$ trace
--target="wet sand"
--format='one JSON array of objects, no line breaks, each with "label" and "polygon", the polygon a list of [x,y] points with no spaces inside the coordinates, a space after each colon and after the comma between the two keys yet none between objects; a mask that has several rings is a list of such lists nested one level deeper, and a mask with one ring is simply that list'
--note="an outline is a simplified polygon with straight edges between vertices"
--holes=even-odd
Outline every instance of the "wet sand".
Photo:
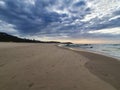
[{"label": "wet sand", "polygon": [[77,52],[79,53],[89,59],[89,60],[85,65],[89,70],[91,72],[95,75],[96,75],[103,80],[109,83],[115,87],[118,89],[116,90],[120,90],[120,61],[117,59],[116,59],[109,57],[93,53],[81,51],[82,52]]},{"label": "wet sand", "polygon": [[101,55],[85,52],[78,52],[58,47],[53,44],[37,44],[19,43],[0,43],[0,90],[120,90],[120,86],[119,88],[120,82],[120,71],[119,73],[120,66],[120,62],[112,58],[109,58]]}]

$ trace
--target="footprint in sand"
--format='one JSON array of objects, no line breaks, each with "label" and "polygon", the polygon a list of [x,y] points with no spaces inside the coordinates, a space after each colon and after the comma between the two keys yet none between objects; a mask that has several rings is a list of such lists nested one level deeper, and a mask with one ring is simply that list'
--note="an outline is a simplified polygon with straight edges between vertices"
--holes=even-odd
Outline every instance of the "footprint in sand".
[{"label": "footprint in sand", "polygon": [[35,84],[33,83],[31,83],[27,86],[30,88]]}]

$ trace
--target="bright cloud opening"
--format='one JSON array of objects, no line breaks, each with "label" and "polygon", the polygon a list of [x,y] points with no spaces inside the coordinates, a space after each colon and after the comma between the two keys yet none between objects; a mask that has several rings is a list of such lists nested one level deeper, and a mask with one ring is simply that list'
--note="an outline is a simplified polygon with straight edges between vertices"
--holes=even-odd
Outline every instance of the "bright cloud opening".
[{"label": "bright cloud opening", "polygon": [[108,29],[104,29],[100,30],[88,31],[88,33],[93,34],[106,34],[119,35],[120,33],[120,28],[112,28]]}]

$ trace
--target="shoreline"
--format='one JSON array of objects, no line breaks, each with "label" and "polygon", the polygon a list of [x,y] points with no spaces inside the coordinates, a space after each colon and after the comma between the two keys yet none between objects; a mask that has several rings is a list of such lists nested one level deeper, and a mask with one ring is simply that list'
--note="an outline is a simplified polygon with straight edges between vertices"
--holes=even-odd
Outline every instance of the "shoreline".
[{"label": "shoreline", "polygon": [[119,61],[120,61],[120,57],[115,56],[102,52],[91,50],[89,50],[81,48],[73,48],[64,46],[58,45],[58,47],[66,48],[70,50],[77,51],[81,51],[90,53],[102,55],[108,57],[115,59]]},{"label": "shoreline", "polygon": [[[120,62],[119,58],[111,57],[113,56],[107,55],[105,53],[105,55],[98,52],[91,51],[84,49],[86,50],[79,48],[78,50],[74,48],[72,48],[61,46],[57,46],[63,48],[70,50],[72,50],[72,51],[77,53],[87,58],[88,60],[85,64],[85,68],[86,66],[88,70],[95,75],[106,82],[110,83],[112,85],[118,89],[116,90],[119,90],[120,88],[120,73],[118,74],[116,70],[119,70],[120,68]],[[119,81],[119,83],[116,83],[116,81]],[[100,69],[95,69],[98,68]]]},{"label": "shoreline", "polygon": [[[120,88],[118,85],[120,84],[120,72],[118,72],[118,71],[120,67],[120,62],[116,60],[115,62],[113,58],[112,58],[94,54],[92,53],[76,51],[71,50],[67,48],[61,47],[59,47],[55,44],[38,44],[30,43],[32,44],[18,43],[20,44],[12,43],[8,43],[10,44],[3,43],[1,47],[0,48],[0,90],[52,90],[119,90]],[[102,60],[99,59],[101,58]],[[111,59],[110,61],[108,60]]]},{"label": "shoreline", "polygon": [[85,65],[87,67],[89,71],[98,77],[106,82],[110,83],[112,85],[118,89],[119,90],[120,88],[120,73],[116,73],[119,72],[120,66],[120,61],[117,59],[112,57],[108,57],[108,56],[95,53],[82,51],[79,51],[77,52],[89,59],[88,63],[87,61]]}]

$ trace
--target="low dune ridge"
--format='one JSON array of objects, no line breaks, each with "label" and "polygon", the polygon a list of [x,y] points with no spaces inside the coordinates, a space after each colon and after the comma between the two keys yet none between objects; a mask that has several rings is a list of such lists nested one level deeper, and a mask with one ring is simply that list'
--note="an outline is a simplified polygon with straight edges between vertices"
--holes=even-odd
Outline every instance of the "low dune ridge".
[{"label": "low dune ridge", "polygon": [[[120,63],[112,58],[109,58],[99,55],[98,56],[93,54],[94,53],[82,52],[77,52],[70,50],[58,47],[54,44],[44,44],[40,43],[36,44],[32,43],[0,43],[0,90],[120,90],[119,85],[118,87],[120,75],[119,69]],[[101,72],[103,72],[106,74],[101,74]],[[100,59],[97,58],[102,58],[100,62]],[[110,59],[110,63],[108,63],[109,61],[108,60]],[[119,70],[114,70],[114,69],[118,69]],[[117,78],[119,79],[117,81],[116,77]],[[101,76],[105,76],[105,78],[103,77]],[[111,71],[108,70],[112,69]],[[107,76],[107,81],[106,79]]]}]

